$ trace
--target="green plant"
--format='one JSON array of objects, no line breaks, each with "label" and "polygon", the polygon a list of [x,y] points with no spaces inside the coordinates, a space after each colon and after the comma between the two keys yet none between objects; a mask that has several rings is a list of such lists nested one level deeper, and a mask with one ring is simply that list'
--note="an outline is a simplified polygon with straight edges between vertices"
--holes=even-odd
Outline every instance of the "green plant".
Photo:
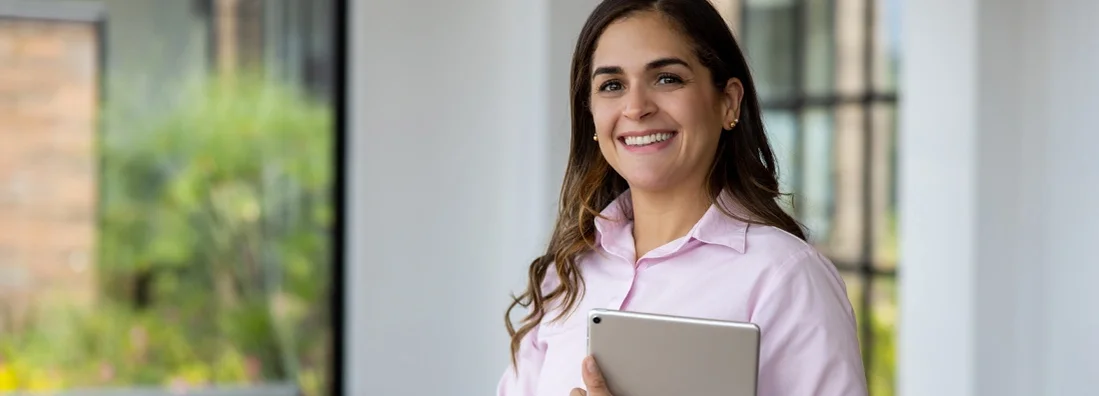
[{"label": "green plant", "polygon": [[896,332],[897,310],[895,295],[896,291],[894,283],[882,281],[881,288],[886,298],[874,303],[871,325],[874,329],[873,349],[874,355],[872,359],[873,366],[868,368],[870,394],[876,396],[891,396],[895,394],[896,346]]},{"label": "green plant", "polygon": [[244,354],[258,359],[262,379],[295,378],[301,358],[312,348],[323,346],[323,338],[299,337],[303,334],[325,334],[329,304],[325,291],[330,274],[329,227],[333,217],[331,201],[332,128],[330,108],[308,101],[301,93],[255,74],[243,74],[199,83],[153,128],[140,134],[109,135],[104,141],[104,207],[99,274],[112,300],[133,304],[134,310],[158,312],[189,330],[185,335],[202,361],[215,361],[226,343],[241,348]]},{"label": "green plant", "polygon": [[331,268],[333,128],[330,108],[285,85],[256,74],[244,73],[224,78],[214,77],[191,85],[166,113],[144,114],[105,112],[101,149],[99,252],[95,268],[101,294],[92,311],[48,312],[22,334],[0,336],[0,383],[7,372],[15,387],[24,388],[21,372],[57,372],[65,387],[187,384],[195,385],[306,380],[314,395],[321,385],[313,378],[326,373],[330,307],[328,292]]},{"label": "green plant", "polygon": [[[872,344],[867,344],[865,339],[860,336],[861,348],[870,352],[870,360],[865,368],[868,382],[869,394],[873,396],[891,396],[895,394],[896,346],[895,340],[896,334],[897,309],[895,295],[895,285],[893,281],[884,279],[878,279],[873,292],[875,296],[870,309],[871,313],[868,317],[866,312],[862,310],[858,300],[852,300],[856,313],[856,319],[860,326],[869,319],[873,334]],[[852,297],[858,296],[857,292]]]}]

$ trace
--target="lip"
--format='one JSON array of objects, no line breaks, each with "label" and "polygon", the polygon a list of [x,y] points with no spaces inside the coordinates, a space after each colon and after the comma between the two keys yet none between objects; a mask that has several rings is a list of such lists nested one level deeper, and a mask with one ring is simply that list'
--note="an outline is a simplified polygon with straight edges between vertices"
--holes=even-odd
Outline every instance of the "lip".
[{"label": "lip", "polygon": [[[679,134],[677,130],[655,129],[640,131],[632,131],[619,134],[616,138],[617,144],[625,150],[631,153],[638,154],[644,154],[658,152],[668,147],[677,139]],[[635,136],[645,136],[655,133],[671,133],[672,137],[663,141],[643,146],[630,146],[625,143],[625,138]]]}]

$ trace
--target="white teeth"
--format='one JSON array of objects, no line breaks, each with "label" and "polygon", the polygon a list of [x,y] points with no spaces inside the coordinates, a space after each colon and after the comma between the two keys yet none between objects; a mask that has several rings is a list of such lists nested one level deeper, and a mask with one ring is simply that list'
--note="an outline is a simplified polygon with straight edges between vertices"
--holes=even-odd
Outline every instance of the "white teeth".
[{"label": "white teeth", "polygon": [[668,139],[672,137],[673,133],[656,133],[651,135],[641,136],[631,136],[624,139],[626,144],[630,146],[641,146],[663,141]]}]

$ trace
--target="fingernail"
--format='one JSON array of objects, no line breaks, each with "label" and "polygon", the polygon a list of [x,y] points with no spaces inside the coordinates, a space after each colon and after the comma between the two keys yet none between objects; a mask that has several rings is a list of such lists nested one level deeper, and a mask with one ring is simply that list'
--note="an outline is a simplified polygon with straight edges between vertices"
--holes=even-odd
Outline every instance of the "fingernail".
[{"label": "fingernail", "polygon": [[598,371],[594,358],[589,357],[586,362],[586,368],[590,374],[596,374],[599,372]]}]

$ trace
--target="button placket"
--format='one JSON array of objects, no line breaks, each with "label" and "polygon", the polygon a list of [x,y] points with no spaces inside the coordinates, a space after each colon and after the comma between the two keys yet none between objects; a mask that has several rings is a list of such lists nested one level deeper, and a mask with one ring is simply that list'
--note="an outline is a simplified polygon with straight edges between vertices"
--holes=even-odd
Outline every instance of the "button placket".
[{"label": "button placket", "polygon": [[608,301],[608,309],[623,310],[636,282],[637,274],[637,270],[635,266],[631,266],[630,271],[626,280],[624,288],[617,292],[611,295]]}]

